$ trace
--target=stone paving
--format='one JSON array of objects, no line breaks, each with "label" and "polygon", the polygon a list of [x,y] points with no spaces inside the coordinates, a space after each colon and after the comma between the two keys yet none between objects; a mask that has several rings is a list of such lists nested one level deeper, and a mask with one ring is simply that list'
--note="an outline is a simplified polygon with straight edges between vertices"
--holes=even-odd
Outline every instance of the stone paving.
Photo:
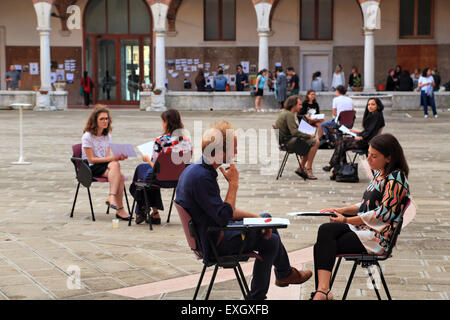
[{"label": "stone paving", "polygon": [[[188,249],[177,213],[173,210],[170,224],[158,226],[151,232],[146,225],[128,225],[121,221],[118,229],[112,229],[112,215],[105,215],[108,184],[94,185],[91,189],[97,222],[91,221],[88,197],[85,189],[81,187],[73,220],[69,217],[76,186],[73,167],[70,161],[71,145],[79,143],[89,110],[59,112],[24,112],[24,159],[33,163],[28,166],[18,166],[10,164],[18,159],[18,111],[0,111],[0,290],[0,299],[126,299],[108,291],[196,274],[200,273],[202,265]],[[392,258],[382,264],[393,299],[449,299],[450,285],[450,218],[448,214],[450,186],[449,114],[445,108],[438,119],[424,119],[421,111],[409,112],[410,117],[397,113],[386,120],[387,125],[384,131],[395,134],[403,145],[411,170],[409,181],[417,210],[416,219],[403,230]],[[330,158],[331,150],[319,150],[313,169],[319,180],[303,182],[294,173],[296,161],[291,156],[281,180],[275,181],[276,171],[269,175],[260,175],[261,164],[237,163],[240,176],[237,207],[253,212],[271,212],[274,217],[285,217],[286,212],[312,210],[358,202],[369,180],[360,167],[360,184],[345,184],[332,182],[321,168]],[[118,143],[130,143],[136,146],[152,139],[161,133],[161,122],[158,113],[113,110],[113,142]],[[185,127],[193,133],[194,121],[202,121],[204,130],[211,122],[227,118],[236,128],[270,129],[276,118],[276,113],[208,112],[182,112]],[[318,226],[327,220],[320,218],[293,218],[290,227],[280,231],[286,249],[290,252],[313,246]],[[348,299],[376,299],[375,295],[367,284],[366,274],[358,268]],[[210,299],[242,299],[236,281],[225,281],[215,285]],[[194,288],[145,297],[142,299],[192,299]],[[346,263],[340,270],[333,292],[336,298],[340,298],[350,271],[350,263]],[[122,163],[122,171],[131,179],[139,159],[129,159]],[[314,285],[312,280],[299,287],[297,299],[307,299]],[[70,277],[75,270],[79,270],[81,282],[78,287]],[[163,200],[168,209],[171,191],[162,190]],[[219,182],[225,197],[227,183],[219,173]],[[298,267],[313,269],[312,261]],[[201,287],[200,298],[205,295],[205,287]],[[162,215],[163,222],[167,216],[167,209]],[[239,152],[250,149],[240,146]]]}]

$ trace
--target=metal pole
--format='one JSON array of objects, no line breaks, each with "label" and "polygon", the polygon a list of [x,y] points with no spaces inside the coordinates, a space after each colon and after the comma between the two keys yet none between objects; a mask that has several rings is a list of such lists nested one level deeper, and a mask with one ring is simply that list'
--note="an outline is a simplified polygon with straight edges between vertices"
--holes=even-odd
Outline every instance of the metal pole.
[{"label": "metal pole", "polygon": [[20,150],[19,159],[17,162],[13,162],[12,164],[17,165],[29,165],[32,163],[30,162],[25,162],[23,156],[23,119],[22,121],[23,115],[23,105],[20,105],[19,108],[19,146]]}]

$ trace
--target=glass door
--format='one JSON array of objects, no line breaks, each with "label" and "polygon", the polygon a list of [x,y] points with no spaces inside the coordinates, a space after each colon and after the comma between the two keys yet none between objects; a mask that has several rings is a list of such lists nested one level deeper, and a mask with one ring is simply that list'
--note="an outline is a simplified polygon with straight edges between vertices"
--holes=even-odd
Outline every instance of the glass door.
[{"label": "glass door", "polygon": [[121,63],[121,100],[125,102],[132,101],[139,101],[140,83],[140,72],[141,68],[140,57],[140,46],[139,39],[124,39],[120,41]]},{"label": "glass door", "polygon": [[117,100],[117,79],[116,56],[116,39],[98,39],[97,42],[97,86],[96,90],[97,94],[97,100],[102,101],[106,103],[110,103]]}]

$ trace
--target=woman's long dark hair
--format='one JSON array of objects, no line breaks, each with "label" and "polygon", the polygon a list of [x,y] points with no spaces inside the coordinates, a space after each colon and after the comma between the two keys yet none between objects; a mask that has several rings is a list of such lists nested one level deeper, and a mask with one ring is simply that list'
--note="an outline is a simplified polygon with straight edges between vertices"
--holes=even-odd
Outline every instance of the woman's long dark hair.
[{"label": "woman's long dark hair", "polygon": [[183,122],[182,124],[180,113],[175,109],[171,108],[161,114],[161,119],[165,121],[167,124],[167,128],[166,126],[167,132],[164,133],[169,133],[172,135],[173,132],[178,129],[183,129],[184,127]]},{"label": "woman's long dark hair", "polygon": [[382,117],[383,117],[383,113],[382,113],[384,109],[384,105],[383,104],[379,98],[370,98],[367,103],[363,117],[363,119],[362,124],[365,129],[366,127],[366,122],[370,112],[368,109],[368,105],[370,100],[374,100],[376,102],[377,106],[377,111],[375,112],[380,112]]},{"label": "woman's long dark hair", "polygon": [[372,138],[369,144],[371,147],[381,153],[385,157],[389,157],[391,158],[390,162],[386,165],[384,173],[386,177],[394,171],[399,170],[404,173],[407,178],[409,174],[409,167],[406,160],[403,150],[398,140],[391,134],[382,134]]}]

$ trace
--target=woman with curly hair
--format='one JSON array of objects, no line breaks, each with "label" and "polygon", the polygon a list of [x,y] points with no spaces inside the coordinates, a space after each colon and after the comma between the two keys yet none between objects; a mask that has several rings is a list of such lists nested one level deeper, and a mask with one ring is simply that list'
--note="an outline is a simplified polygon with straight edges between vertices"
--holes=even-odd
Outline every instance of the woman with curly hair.
[{"label": "woman with curly hair", "polygon": [[94,177],[102,177],[108,179],[110,186],[110,192],[106,204],[116,210],[116,215],[117,219],[128,220],[130,215],[124,210],[123,201],[124,183],[125,179],[120,169],[119,162],[128,158],[124,155],[119,155],[111,156],[111,152],[110,145],[111,141],[112,121],[109,109],[102,105],[97,105],[92,112],[89,117],[83,132],[82,141],[82,158],[87,160]]}]

